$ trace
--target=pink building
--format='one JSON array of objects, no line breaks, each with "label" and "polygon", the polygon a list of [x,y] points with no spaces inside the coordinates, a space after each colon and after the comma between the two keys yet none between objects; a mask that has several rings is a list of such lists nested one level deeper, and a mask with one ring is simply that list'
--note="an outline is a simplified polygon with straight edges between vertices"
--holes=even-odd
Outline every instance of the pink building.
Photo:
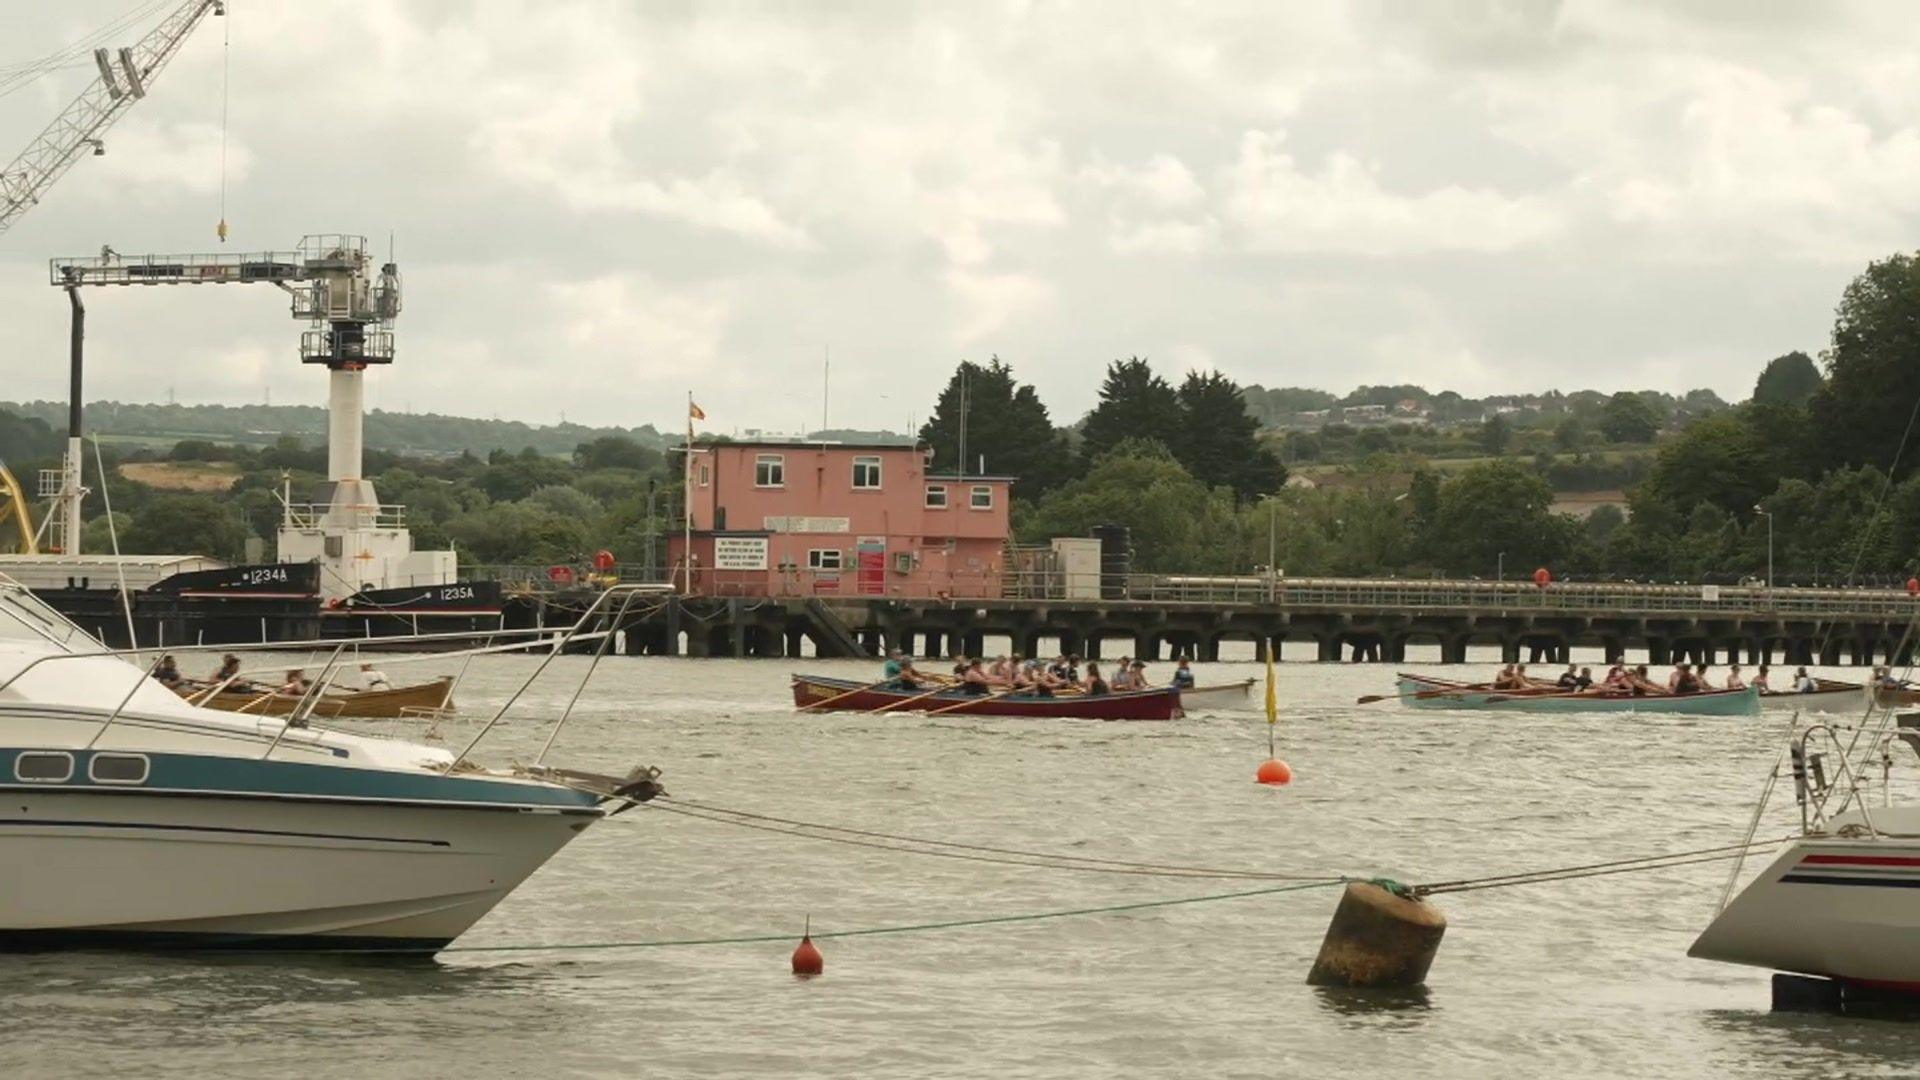
[{"label": "pink building", "polygon": [[[695,442],[690,489],[692,558],[690,592],[712,595],[771,596],[853,595],[975,598],[999,596],[1010,531],[1009,477],[936,475],[927,471],[932,452],[924,446],[790,441]],[[669,557],[679,574],[686,574],[684,539],[677,533],[669,543]]]}]

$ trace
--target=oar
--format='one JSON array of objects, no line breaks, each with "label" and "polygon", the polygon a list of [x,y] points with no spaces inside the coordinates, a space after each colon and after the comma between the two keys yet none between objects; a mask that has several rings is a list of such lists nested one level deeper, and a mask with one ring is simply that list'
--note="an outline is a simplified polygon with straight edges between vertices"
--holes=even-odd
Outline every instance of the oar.
[{"label": "oar", "polygon": [[1025,688],[1009,688],[1009,689],[989,694],[970,697],[963,701],[926,712],[929,717],[964,708],[971,705],[1001,698],[1018,692]]},{"label": "oar", "polygon": [[878,706],[867,711],[868,715],[889,711],[936,695],[950,689],[945,684],[923,693],[910,697]]},{"label": "oar", "polygon": [[800,707],[800,711],[804,711],[821,708],[857,694],[877,689],[895,680],[891,678],[886,678],[877,682],[841,693],[819,701],[809,703]]},{"label": "oar", "polygon": [[1404,697],[1422,700],[1442,696],[1466,693],[1484,692],[1488,687],[1481,685],[1462,685],[1455,687],[1445,687],[1416,692],[1410,695],[1401,694],[1385,695],[1367,695],[1357,699],[1357,704],[1365,705],[1384,700],[1397,700]]}]

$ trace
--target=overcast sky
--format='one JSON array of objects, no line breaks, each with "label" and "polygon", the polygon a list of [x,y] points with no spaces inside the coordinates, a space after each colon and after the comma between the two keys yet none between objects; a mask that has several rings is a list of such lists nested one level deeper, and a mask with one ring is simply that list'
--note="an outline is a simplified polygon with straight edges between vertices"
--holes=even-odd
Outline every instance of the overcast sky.
[{"label": "overcast sky", "polygon": [[[1869,259],[1913,247],[1920,177],[1920,26],[1909,5],[1388,0],[1239,4],[999,3],[286,3],[231,0],[228,19],[209,19],[141,103],[0,244],[0,349],[11,397],[65,397],[65,302],[45,281],[49,255],[217,249],[223,33],[231,33],[226,251],[288,249],[307,231],[393,235],[408,291],[395,366],[372,377],[371,405],[511,418],[677,426],[691,389],[717,429],[796,429],[819,422],[822,348],[831,346],[834,425],[899,427],[925,414],[956,360],[1002,356],[1066,423],[1090,407],[1106,360],[1139,353],[1171,375],[1213,367],[1244,383],[1345,388],[1405,381],[1468,393],[1704,386],[1743,399],[1766,358],[1824,347],[1840,289]],[[92,291],[90,396],[136,400],[322,402],[325,379],[296,362],[297,325],[267,286]],[[134,6],[134,0],[10,4],[0,19],[0,65],[56,51]],[[58,72],[0,99],[0,158],[10,158],[92,75],[89,67]]]}]

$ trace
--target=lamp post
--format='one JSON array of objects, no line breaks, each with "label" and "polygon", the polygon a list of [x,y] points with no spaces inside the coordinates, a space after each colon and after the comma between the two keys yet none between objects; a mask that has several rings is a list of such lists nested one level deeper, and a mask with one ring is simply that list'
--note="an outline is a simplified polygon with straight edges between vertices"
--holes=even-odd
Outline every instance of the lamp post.
[{"label": "lamp post", "polygon": [[1754,511],[1767,519],[1767,559],[1766,586],[1770,596],[1774,585],[1774,539],[1773,514],[1756,505]]},{"label": "lamp post", "polygon": [[1496,578],[1497,582],[1504,582],[1504,563],[1505,551],[1500,551],[1497,556]]},{"label": "lamp post", "polygon": [[655,502],[658,485],[658,478],[650,477],[648,481],[647,500],[647,524],[646,571],[649,581],[655,580],[656,560]]},{"label": "lamp post", "polygon": [[1269,499],[1270,508],[1269,521],[1269,561],[1267,565],[1267,600],[1270,604],[1275,601],[1277,590],[1277,501]]}]

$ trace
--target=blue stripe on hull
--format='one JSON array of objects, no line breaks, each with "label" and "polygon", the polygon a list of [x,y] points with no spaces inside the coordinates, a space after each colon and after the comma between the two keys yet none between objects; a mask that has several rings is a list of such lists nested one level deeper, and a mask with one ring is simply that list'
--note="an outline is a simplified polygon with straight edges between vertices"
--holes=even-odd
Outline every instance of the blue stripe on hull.
[{"label": "blue stripe on hull", "polygon": [[421,957],[438,952],[449,944],[452,938],[384,937],[372,935],[276,935],[266,934],[84,929],[0,930],[0,954],[83,950],[133,952],[210,951],[229,952],[315,953],[342,952]]},{"label": "blue stripe on hull", "polygon": [[452,846],[447,840],[401,837],[388,837],[301,831],[261,829],[229,826],[174,824],[96,820],[54,820],[31,818],[0,818],[0,828],[21,827],[32,829],[71,828],[156,831],[174,833],[199,833],[303,839],[315,839],[446,848]]},{"label": "blue stripe on hull", "polygon": [[1815,884],[1857,887],[1920,888],[1920,878],[1877,878],[1855,877],[1815,874],[1788,873],[1779,879],[1782,883]]},{"label": "blue stripe on hull", "polygon": [[71,753],[76,763],[71,778],[57,782],[21,782],[16,779],[15,760],[22,752],[49,752],[42,748],[0,748],[0,790],[229,796],[530,807],[580,810],[596,806],[599,800],[591,794],[557,786],[511,782],[433,772],[363,768],[186,753],[146,752],[151,768],[144,783],[96,783],[89,778],[89,761],[96,753],[123,756],[132,751],[109,750],[91,751],[51,748],[51,752]]}]

